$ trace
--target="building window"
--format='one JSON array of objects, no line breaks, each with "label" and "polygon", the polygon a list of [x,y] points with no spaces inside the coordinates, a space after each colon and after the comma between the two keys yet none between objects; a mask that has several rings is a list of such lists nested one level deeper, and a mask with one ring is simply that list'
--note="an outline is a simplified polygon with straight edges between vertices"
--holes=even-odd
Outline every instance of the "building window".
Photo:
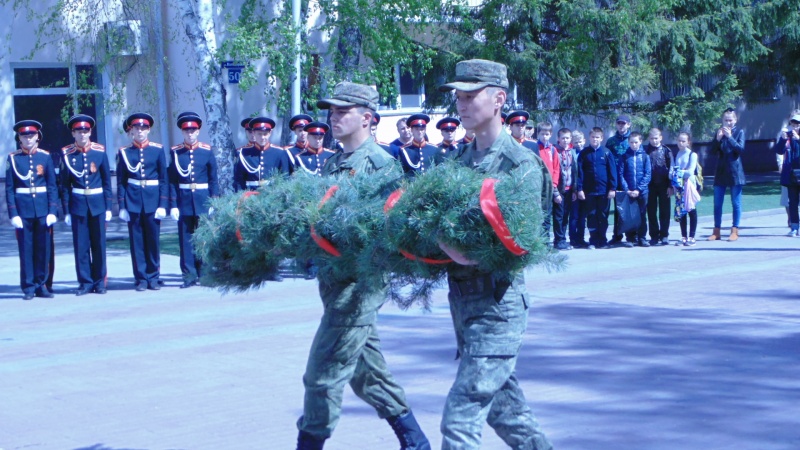
[{"label": "building window", "polygon": [[421,108],[425,100],[424,92],[422,79],[410,71],[404,70],[398,66],[395,71],[399,95],[398,108],[410,108],[417,109]]},{"label": "building window", "polygon": [[103,102],[103,79],[96,66],[86,64],[69,66],[55,65],[12,64],[14,92],[14,122],[29,119],[40,121],[43,125],[43,138],[40,144],[43,149],[54,151],[74,141],[66,124],[66,119],[74,114],[86,114],[96,119],[96,125],[92,132],[92,141],[106,144]]}]

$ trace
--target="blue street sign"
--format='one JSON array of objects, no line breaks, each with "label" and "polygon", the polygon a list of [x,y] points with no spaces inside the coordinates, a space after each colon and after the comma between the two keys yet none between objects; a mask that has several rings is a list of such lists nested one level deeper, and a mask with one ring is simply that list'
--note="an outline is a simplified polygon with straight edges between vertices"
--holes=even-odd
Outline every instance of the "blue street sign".
[{"label": "blue street sign", "polygon": [[240,79],[242,70],[242,68],[228,68],[228,83],[231,84],[239,84]]},{"label": "blue street sign", "polygon": [[237,61],[228,60],[226,61],[222,61],[220,66],[224,69],[243,69],[245,66],[243,62]]}]

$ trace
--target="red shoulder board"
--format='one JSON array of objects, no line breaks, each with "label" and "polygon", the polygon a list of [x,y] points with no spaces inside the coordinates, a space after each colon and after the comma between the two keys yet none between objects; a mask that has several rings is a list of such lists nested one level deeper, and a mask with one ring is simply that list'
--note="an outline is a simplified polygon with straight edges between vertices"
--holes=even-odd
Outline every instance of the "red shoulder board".
[{"label": "red shoulder board", "polygon": [[163,148],[163,145],[159,143],[154,142],[150,142],[149,145],[159,148]]},{"label": "red shoulder board", "polygon": [[70,145],[65,146],[61,149],[64,154],[68,153],[73,150],[74,150],[74,144],[70,144]]},{"label": "red shoulder board", "polygon": [[210,144],[205,144],[207,143],[200,142],[198,147],[207,150],[211,150],[211,148]]},{"label": "red shoulder board", "polygon": [[183,145],[185,144],[179,144],[171,147],[171,150],[177,150],[185,146]]},{"label": "red shoulder board", "polygon": [[103,152],[105,151],[105,147],[101,144],[97,143],[91,143],[91,150],[99,151]]},{"label": "red shoulder board", "polygon": [[39,149],[36,151],[41,152],[45,154],[48,155],[50,154],[49,151],[43,149]]}]

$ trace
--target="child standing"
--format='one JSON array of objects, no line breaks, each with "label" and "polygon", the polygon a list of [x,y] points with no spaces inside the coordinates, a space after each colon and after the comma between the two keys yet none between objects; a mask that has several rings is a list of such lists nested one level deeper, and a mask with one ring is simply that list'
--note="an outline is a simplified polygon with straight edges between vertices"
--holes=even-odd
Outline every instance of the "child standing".
[{"label": "child standing", "polygon": [[646,237],[647,228],[646,217],[648,194],[648,188],[651,178],[651,164],[649,156],[642,147],[642,135],[638,132],[632,132],[628,137],[629,147],[625,154],[618,159],[618,177],[621,190],[625,192],[631,200],[635,200],[639,207],[639,226],[637,230],[625,232],[626,238],[625,247],[632,247],[636,245],[644,247],[649,247]]},{"label": "child standing", "polygon": [[552,206],[550,214],[546,211],[545,214],[544,233],[549,233],[551,227],[552,215],[556,213],[556,209],[564,202],[561,194],[558,189],[560,181],[560,158],[559,154],[550,142],[553,127],[550,122],[542,122],[537,124],[538,154],[543,161],[551,176],[553,184],[553,193]]},{"label": "child standing", "polygon": [[[671,172],[671,177],[676,196],[675,215],[675,220],[680,222],[682,238],[676,245],[692,246],[696,244],[695,235],[697,223],[696,203],[700,201],[700,196],[697,190],[695,172],[697,165],[697,154],[691,150],[691,139],[688,133],[683,132],[678,135],[677,145],[679,150],[675,159],[675,164]],[[688,238],[687,235],[687,215],[689,223]]]},{"label": "child standing", "polygon": [[605,249],[610,248],[606,237],[610,200],[615,196],[617,184],[617,172],[614,158],[610,151],[601,145],[604,135],[602,128],[594,127],[589,136],[589,145],[579,154],[577,163],[578,173],[577,181],[578,199],[584,201],[584,212],[590,233],[589,249],[600,248]]},{"label": "child standing", "polygon": [[670,198],[673,194],[670,179],[670,171],[674,163],[671,149],[662,145],[662,132],[657,128],[652,128],[649,133],[649,144],[645,149],[650,158],[651,166],[651,179],[649,187],[647,213],[649,221],[649,233],[651,238],[650,245],[668,245],[669,241],[670,207]]},{"label": "child standing", "polygon": [[575,236],[571,226],[573,204],[576,200],[575,187],[577,171],[577,155],[571,144],[572,135],[570,129],[563,128],[558,131],[558,137],[556,148],[560,162],[560,177],[557,189],[562,199],[561,204],[553,203],[553,221],[554,243],[557,250],[567,250],[571,248],[566,239],[568,231],[571,243],[575,244]]},{"label": "child standing", "polygon": [[584,204],[585,200],[578,199],[577,190],[577,166],[578,156],[587,144],[583,133],[578,130],[573,130],[571,136],[571,143],[575,160],[575,186],[572,194],[573,198],[572,209],[569,220],[569,235],[570,243],[573,248],[586,248],[588,245],[585,239],[585,235],[586,221]]}]

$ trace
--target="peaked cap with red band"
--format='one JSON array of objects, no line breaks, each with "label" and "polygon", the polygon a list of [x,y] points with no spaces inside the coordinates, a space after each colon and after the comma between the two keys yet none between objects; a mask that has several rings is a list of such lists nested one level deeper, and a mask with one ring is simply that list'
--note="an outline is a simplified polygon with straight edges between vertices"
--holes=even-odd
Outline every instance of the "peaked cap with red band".
[{"label": "peaked cap with red band", "polygon": [[18,122],[14,126],[14,131],[20,134],[30,132],[40,132],[42,125],[40,122],[33,120],[23,120]]},{"label": "peaked cap with red band", "polygon": [[293,130],[298,126],[305,126],[313,121],[312,117],[306,114],[299,114],[292,117],[289,121],[289,128]]},{"label": "peaked cap with red band", "polygon": [[445,117],[437,122],[436,128],[440,130],[447,128],[457,128],[461,123],[459,119],[452,117]]},{"label": "peaked cap with red band", "polygon": [[177,125],[180,129],[195,128],[200,129],[202,126],[202,120],[197,113],[191,112],[184,112],[179,115],[177,121]]},{"label": "peaked cap with red band", "polygon": [[251,119],[249,123],[250,129],[255,130],[270,130],[274,129],[276,124],[274,120],[266,117],[258,117]]},{"label": "peaked cap with red band", "polygon": [[155,124],[154,119],[151,115],[144,113],[133,113],[126,119],[126,123],[129,128],[136,126],[149,126],[151,127]]},{"label": "peaked cap with red band", "polygon": [[509,125],[520,123],[524,124],[528,121],[529,117],[529,113],[525,111],[519,110],[518,111],[514,111],[509,114],[508,115],[505,120],[505,123]]},{"label": "peaked cap with red band", "polygon": [[304,132],[305,130],[308,134],[315,135],[323,135],[329,130],[329,126],[327,124],[320,122],[311,122],[304,127]]},{"label": "peaked cap with red band", "polygon": [[95,120],[91,117],[87,115],[79,114],[71,117],[68,122],[68,128],[71,130],[91,130],[95,125]]},{"label": "peaked cap with red band", "polygon": [[430,121],[430,117],[425,114],[414,114],[409,117],[406,121],[406,125],[409,127],[413,127],[418,126],[426,127]]}]

